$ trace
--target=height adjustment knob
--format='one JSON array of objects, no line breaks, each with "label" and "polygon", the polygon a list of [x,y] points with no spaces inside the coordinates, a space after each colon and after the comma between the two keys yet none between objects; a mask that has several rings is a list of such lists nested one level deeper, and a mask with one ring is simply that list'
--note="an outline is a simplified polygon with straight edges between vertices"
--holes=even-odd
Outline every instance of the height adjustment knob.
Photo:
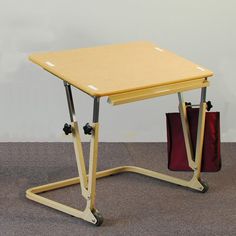
[{"label": "height adjustment knob", "polygon": [[191,102],[185,102],[185,104],[187,107],[191,107],[192,106]]},{"label": "height adjustment knob", "polygon": [[213,106],[211,102],[212,101],[208,101],[206,104],[207,104],[207,111],[210,111]]},{"label": "height adjustment knob", "polygon": [[71,125],[70,125],[66,123],[65,122],[63,129],[63,130],[65,133],[67,135],[71,133],[72,133],[72,129]]},{"label": "height adjustment knob", "polygon": [[93,130],[93,127],[88,124],[90,123],[87,123],[83,126],[84,134],[89,135],[91,135]]}]

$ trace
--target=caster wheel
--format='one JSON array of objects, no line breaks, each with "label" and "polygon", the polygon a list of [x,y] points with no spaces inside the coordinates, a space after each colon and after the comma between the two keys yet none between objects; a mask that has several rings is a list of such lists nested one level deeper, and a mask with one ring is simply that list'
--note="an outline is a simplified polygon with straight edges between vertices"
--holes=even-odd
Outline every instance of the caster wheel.
[{"label": "caster wheel", "polygon": [[203,188],[201,191],[201,193],[204,193],[208,191],[209,187],[207,183],[202,181],[201,179],[200,182],[202,184]]},{"label": "caster wheel", "polygon": [[91,212],[93,212],[93,214],[97,221],[95,224],[96,226],[100,226],[103,222],[103,217],[99,211],[95,209]]}]

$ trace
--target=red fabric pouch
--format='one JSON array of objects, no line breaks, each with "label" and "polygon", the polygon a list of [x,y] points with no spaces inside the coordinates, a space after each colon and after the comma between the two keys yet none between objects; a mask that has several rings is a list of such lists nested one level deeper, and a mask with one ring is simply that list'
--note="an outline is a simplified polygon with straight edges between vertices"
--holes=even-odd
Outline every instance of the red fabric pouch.
[{"label": "red fabric pouch", "polygon": [[[166,113],[167,135],[168,161],[168,169],[175,171],[190,171],[191,169],[188,165],[188,163],[185,145],[183,132],[181,120],[179,113]],[[202,160],[201,171],[206,172],[215,172],[221,169],[220,141],[220,112],[206,112],[204,139],[202,155]],[[196,149],[196,142],[197,132],[198,118],[199,108],[187,108],[187,113],[189,124],[192,143],[194,154]]]}]

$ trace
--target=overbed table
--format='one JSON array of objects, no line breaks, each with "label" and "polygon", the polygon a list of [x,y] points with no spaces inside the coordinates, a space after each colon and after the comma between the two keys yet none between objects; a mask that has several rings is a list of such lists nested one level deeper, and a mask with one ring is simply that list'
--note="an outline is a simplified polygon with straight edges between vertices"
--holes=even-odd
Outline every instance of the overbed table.
[{"label": "overbed table", "polygon": [[[71,124],[65,124],[64,130],[66,134],[72,133],[79,177],[68,179],[53,183],[31,188],[26,191],[26,197],[41,204],[45,205],[82,219],[98,226],[102,224],[103,218],[101,214],[95,207],[96,179],[123,172],[132,172],[163,180],[175,184],[187,187],[202,192],[206,192],[208,188],[206,184],[201,180],[200,175],[205,118],[205,114],[207,106],[206,101],[206,89],[209,85],[208,77],[214,75],[211,71],[174,54],[173,53],[150,42],[142,41],[123,44],[118,44],[55,52],[41,53],[35,53],[30,56],[30,60],[57,77],[63,80],[66,92],[70,116]],[[146,169],[134,166],[122,166],[97,172],[99,117],[99,103],[101,97],[108,97],[108,102],[113,105],[118,105],[170,94],[177,93],[179,101],[179,109],[181,117],[185,143],[189,165],[193,171],[193,177],[188,181]],[[93,109],[93,119],[91,124],[87,123],[83,128],[86,135],[91,135],[89,165],[88,174],[86,170],[78,123],[75,116],[75,112],[72,95],[71,85],[91,96],[94,102]],[[38,194],[57,189],[77,184],[80,184],[82,196],[86,199],[86,206],[84,210],[79,210],[46,198]],[[192,147],[186,110],[186,105],[182,96],[182,92],[201,88],[201,95],[199,107],[199,112],[196,151],[194,152]]]}]

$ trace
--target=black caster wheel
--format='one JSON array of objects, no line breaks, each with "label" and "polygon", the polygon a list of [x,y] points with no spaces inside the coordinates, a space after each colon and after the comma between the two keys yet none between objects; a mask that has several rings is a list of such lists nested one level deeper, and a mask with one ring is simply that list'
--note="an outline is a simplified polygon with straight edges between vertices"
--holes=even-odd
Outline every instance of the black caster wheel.
[{"label": "black caster wheel", "polygon": [[204,193],[208,191],[209,187],[207,183],[202,181],[201,179],[200,182],[203,187],[203,190],[202,188],[201,193]]},{"label": "black caster wheel", "polygon": [[103,217],[99,211],[95,209],[92,211],[92,212],[97,221],[95,224],[96,226],[100,226],[103,222]]}]

